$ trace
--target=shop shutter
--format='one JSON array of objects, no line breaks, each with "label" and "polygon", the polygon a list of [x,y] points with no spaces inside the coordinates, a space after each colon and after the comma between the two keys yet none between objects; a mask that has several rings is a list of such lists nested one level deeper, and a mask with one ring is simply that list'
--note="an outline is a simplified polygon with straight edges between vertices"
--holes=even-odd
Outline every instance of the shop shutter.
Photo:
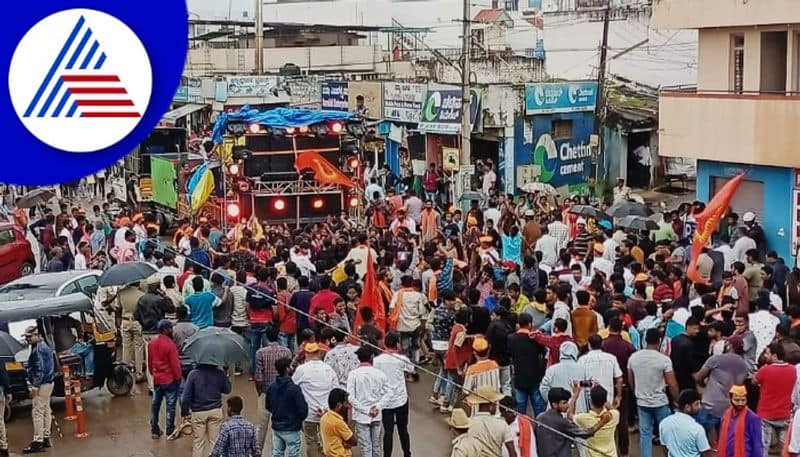
[{"label": "shop shutter", "polygon": [[[763,225],[764,203],[764,183],[759,181],[744,180],[733,197],[730,203],[732,210],[738,214],[741,222],[743,214],[749,211],[754,213],[758,222]],[[713,196],[731,178],[712,177],[711,195]]]}]

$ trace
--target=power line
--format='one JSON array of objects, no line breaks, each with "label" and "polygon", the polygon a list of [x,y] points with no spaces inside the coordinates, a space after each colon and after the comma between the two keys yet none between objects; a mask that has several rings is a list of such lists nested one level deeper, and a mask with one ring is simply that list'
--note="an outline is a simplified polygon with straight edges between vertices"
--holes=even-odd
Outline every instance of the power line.
[{"label": "power line", "polygon": [[[513,413],[518,416],[524,416],[534,424],[547,430],[578,445],[582,446],[600,455],[608,457],[617,457],[592,446],[584,441],[579,440],[536,420],[534,417],[520,413],[512,408],[507,408],[502,405],[498,404],[499,408]],[[291,306],[287,303],[281,303],[275,298],[245,284],[241,284],[246,290],[261,295],[276,305],[280,304],[320,324],[337,332],[344,333],[342,329],[333,326],[302,310]],[[213,269],[196,261],[165,245],[161,241],[142,237],[139,233],[135,235],[155,248],[160,247],[177,257],[181,256],[187,261],[202,268],[211,274],[215,273]],[[351,339],[375,350],[404,361],[399,354],[388,353],[378,346],[356,335],[350,334]],[[439,379],[439,374],[432,371],[413,361],[408,361],[415,369]],[[480,396],[476,391],[467,388],[462,384],[451,381],[445,381],[472,395]]]}]

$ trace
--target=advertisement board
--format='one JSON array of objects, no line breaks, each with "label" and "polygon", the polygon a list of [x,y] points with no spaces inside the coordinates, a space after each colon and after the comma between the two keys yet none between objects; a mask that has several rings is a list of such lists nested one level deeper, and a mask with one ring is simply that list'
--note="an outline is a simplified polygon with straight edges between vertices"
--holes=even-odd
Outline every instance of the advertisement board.
[{"label": "advertisement board", "polygon": [[597,82],[570,82],[566,83],[539,83],[525,84],[525,111],[526,115],[548,114],[587,111],[594,111],[597,100]]},{"label": "advertisement board", "polygon": [[384,82],[384,119],[399,122],[418,123],[420,119],[422,104],[425,99],[427,85],[423,84]]},{"label": "advertisement board", "polygon": [[344,81],[325,81],[320,84],[321,108],[325,110],[348,111],[349,107],[348,102],[348,83]]},{"label": "advertisement board", "polygon": [[[420,116],[419,130],[424,132],[448,134],[457,134],[461,131],[462,109],[462,89],[438,88],[436,89],[428,89],[422,108]],[[471,89],[470,116],[470,121],[473,131],[479,120],[483,93],[483,89]]]},{"label": "advertisement board", "polygon": [[228,97],[234,98],[237,97],[265,97],[272,94],[273,90],[277,88],[279,84],[279,76],[262,76],[231,76],[227,77],[228,89]]}]

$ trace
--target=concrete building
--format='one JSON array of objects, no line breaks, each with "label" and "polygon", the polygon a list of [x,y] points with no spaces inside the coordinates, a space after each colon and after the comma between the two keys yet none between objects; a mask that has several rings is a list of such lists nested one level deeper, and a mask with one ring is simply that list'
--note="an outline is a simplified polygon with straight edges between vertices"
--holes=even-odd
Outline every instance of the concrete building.
[{"label": "concrete building", "polygon": [[763,0],[746,2],[723,0],[661,0],[653,4],[652,27],[671,29],[697,29],[699,34],[697,86],[690,90],[662,90],[660,96],[659,143],[661,156],[697,158],[697,197],[706,201],[732,176],[745,171],[747,177],[730,206],[739,214],[752,210],[764,228],[769,249],[774,249],[790,263],[797,252],[800,211],[800,183],[797,170],[800,166],[800,155],[796,152],[800,141],[800,46],[800,2],[793,0]]}]

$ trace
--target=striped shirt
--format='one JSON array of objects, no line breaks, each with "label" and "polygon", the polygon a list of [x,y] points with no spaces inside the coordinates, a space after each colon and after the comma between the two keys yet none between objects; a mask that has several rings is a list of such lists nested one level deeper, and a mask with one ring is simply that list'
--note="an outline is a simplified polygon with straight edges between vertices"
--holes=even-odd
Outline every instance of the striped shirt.
[{"label": "striped shirt", "polygon": [[465,373],[464,385],[463,389],[465,393],[471,393],[475,391],[480,387],[484,386],[488,386],[499,392],[500,388],[499,365],[491,359],[487,359],[476,362],[468,367]]}]

